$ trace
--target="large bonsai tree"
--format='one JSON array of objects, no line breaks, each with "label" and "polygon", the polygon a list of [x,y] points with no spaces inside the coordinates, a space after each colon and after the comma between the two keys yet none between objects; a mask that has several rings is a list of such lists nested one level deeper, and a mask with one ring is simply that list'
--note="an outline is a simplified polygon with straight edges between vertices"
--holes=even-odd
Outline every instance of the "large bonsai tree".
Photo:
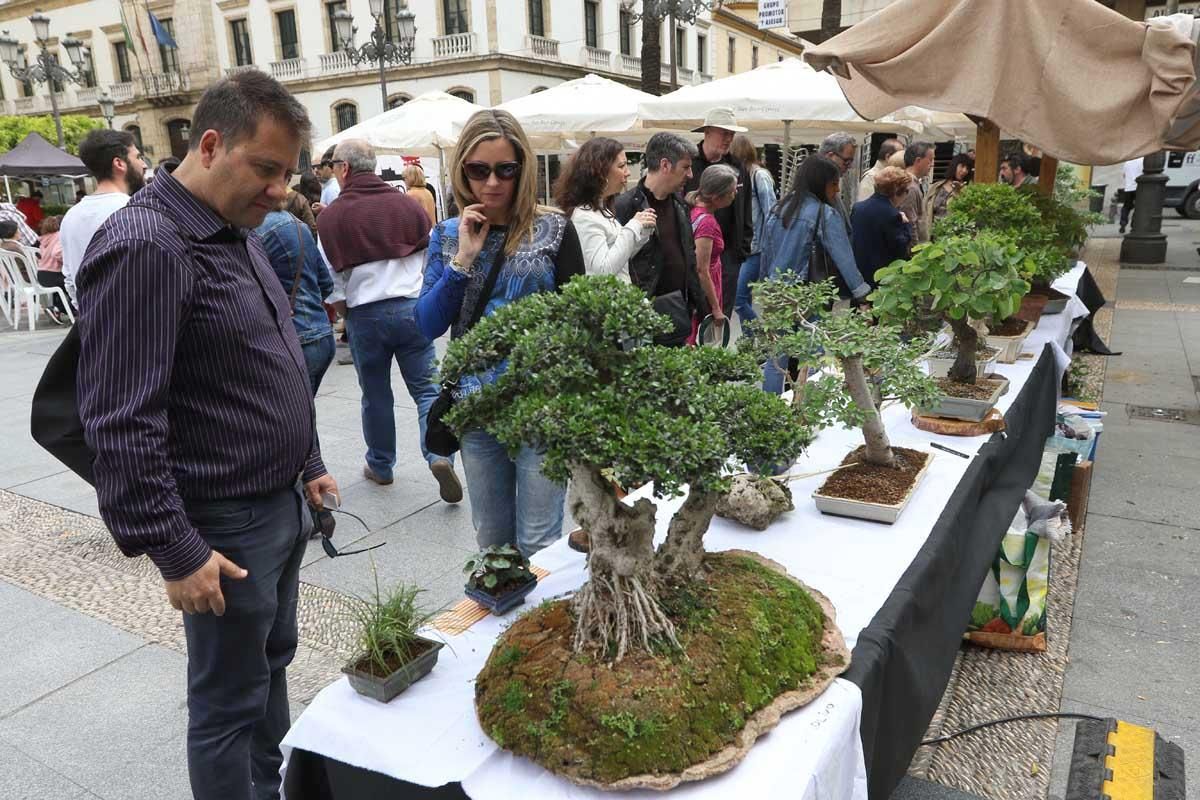
[{"label": "large bonsai tree", "polygon": [[[570,481],[569,508],[591,535],[590,579],[574,597],[574,647],[620,661],[631,648],[650,650],[657,641],[678,646],[673,625],[658,600],[666,584],[702,579],[703,539],[720,494],[728,488],[728,462],[767,463],[798,456],[809,436],[783,401],[758,389],[759,370],[751,357],[713,348],[676,349],[649,344],[655,335],[669,331],[669,320],[655,313],[642,291],[610,277],[578,277],[557,293],[536,294],[504,307],[450,345],[442,365],[443,378],[453,381],[467,375],[495,369],[499,378],[458,402],[446,420],[458,431],[481,426],[512,449],[526,443],[546,452],[542,470],[551,480]],[[617,499],[603,469],[621,486],[638,487],[652,482],[658,498],[688,493],[670,523],[666,541],[655,551],[655,505],[647,498],[628,505]]]},{"label": "large bonsai tree", "polygon": [[983,231],[972,235],[954,235],[917,247],[909,260],[896,262],[875,272],[879,288],[869,296],[875,312],[883,321],[901,323],[931,312],[949,324],[954,334],[955,360],[947,376],[955,382],[974,384],[976,380],[976,358],[979,347],[979,333],[970,320],[1003,319],[1010,317],[1019,306],[1021,298],[1031,287],[1023,276],[1028,260],[1011,238],[991,231]]},{"label": "large bonsai tree", "polygon": [[866,311],[833,312],[829,310],[838,294],[833,282],[809,283],[791,280],[771,280],[754,285],[754,300],[759,312],[752,335],[741,347],[754,353],[761,361],[783,354],[799,360],[799,374],[804,374],[810,366],[825,368],[819,377],[802,381],[785,371],[785,384],[793,390],[793,402],[807,422],[818,428],[834,423],[861,428],[865,446],[864,460],[876,465],[895,466],[895,458],[881,416],[881,401],[892,396],[909,406],[930,405],[938,399],[937,387],[917,363],[929,344],[923,337],[905,343],[897,326],[875,323]]}]

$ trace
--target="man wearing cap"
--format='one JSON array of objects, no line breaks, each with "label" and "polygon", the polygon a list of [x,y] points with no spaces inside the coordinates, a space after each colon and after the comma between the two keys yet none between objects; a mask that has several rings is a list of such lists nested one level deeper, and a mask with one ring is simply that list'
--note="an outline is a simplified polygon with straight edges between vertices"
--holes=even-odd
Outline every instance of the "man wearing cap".
[{"label": "man wearing cap", "polygon": [[703,125],[692,131],[705,134],[692,165],[692,176],[685,188],[685,193],[698,189],[703,170],[714,164],[726,164],[738,171],[738,188],[734,202],[728,207],[716,211],[714,215],[721,229],[725,244],[721,258],[723,310],[727,317],[732,314],[740,265],[750,253],[753,237],[752,198],[750,178],[744,166],[729,153],[734,134],[747,132],[747,128],[738,126],[732,108],[719,107],[709,110]]}]

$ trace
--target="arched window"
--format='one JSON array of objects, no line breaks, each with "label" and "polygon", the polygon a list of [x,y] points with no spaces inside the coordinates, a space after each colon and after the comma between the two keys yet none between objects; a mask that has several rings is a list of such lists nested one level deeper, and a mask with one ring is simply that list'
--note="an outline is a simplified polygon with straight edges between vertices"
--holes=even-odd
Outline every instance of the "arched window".
[{"label": "arched window", "polygon": [[462,87],[456,87],[447,90],[448,94],[473,103],[475,102],[475,93],[470,89]]},{"label": "arched window", "polygon": [[400,107],[412,99],[409,95],[401,93],[395,94],[388,97],[388,110]]},{"label": "arched window", "polygon": [[350,101],[342,101],[334,105],[333,109],[335,120],[335,127],[337,132],[343,131],[358,124],[358,108],[356,104]]}]

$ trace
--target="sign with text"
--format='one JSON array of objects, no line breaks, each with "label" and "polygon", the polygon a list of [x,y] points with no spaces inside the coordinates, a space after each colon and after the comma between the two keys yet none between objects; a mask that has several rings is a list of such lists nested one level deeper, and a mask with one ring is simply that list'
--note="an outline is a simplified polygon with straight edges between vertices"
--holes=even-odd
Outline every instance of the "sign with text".
[{"label": "sign with text", "polygon": [[787,0],[758,0],[758,29],[765,30],[787,27]]}]

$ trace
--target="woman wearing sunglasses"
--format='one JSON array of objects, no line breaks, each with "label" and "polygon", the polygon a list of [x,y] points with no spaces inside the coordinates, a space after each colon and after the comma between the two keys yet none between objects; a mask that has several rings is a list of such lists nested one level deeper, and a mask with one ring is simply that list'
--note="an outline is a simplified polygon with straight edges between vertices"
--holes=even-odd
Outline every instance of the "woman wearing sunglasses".
[{"label": "woman wearing sunglasses", "polygon": [[[585,270],[576,230],[564,216],[537,204],[535,156],[523,130],[509,113],[490,109],[473,115],[463,130],[449,166],[453,192],[462,216],[438,223],[430,237],[423,287],[415,315],[422,334],[434,340],[448,331],[457,339],[470,327],[481,302],[483,317],[527,295],[554,290]],[[529,446],[521,447],[514,457],[490,433],[474,428],[459,438],[479,547],[511,543],[528,557],[561,537],[565,487],[547,480],[541,473],[542,456]],[[497,378],[495,372],[463,377],[457,389],[460,396],[476,392]],[[487,298],[481,298],[489,273],[499,268]]]}]

